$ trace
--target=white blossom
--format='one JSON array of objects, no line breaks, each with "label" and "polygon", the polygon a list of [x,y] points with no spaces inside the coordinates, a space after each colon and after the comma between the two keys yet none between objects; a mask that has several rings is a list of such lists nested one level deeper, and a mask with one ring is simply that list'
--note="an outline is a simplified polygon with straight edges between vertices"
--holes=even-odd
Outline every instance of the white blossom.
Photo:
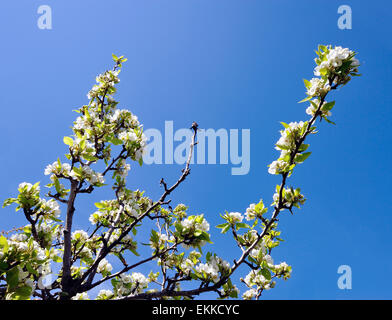
[{"label": "white blossom", "polygon": [[70,299],[74,300],[89,300],[89,298],[87,292],[82,292],[84,293],[79,293],[75,295],[75,296]]},{"label": "white blossom", "polygon": [[287,164],[285,161],[281,160],[276,160],[278,161],[273,161],[270,165],[268,171],[271,174],[278,174],[284,172],[287,166]]},{"label": "white blossom", "polygon": [[88,239],[88,235],[86,231],[82,230],[77,230],[72,233],[72,238],[73,240],[86,241]]},{"label": "white blossom", "polygon": [[252,288],[253,289],[250,289],[244,292],[242,297],[246,300],[250,300],[256,297],[258,293],[256,289]]},{"label": "white blossom", "polygon": [[237,212],[231,212],[227,215],[231,218],[231,220],[233,223],[242,222],[244,217],[243,217],[241,213]]},{"label": "white blossom", "polygon": [[114,295],[112,291],[111,290],[107,290],[103,289],[101,290],[100,290],[96,298],[98,300],[110,299]]},{"label": "white blossom", "polygon": [[312,78],[310,81],[310,85],[308,89],[307,87],[307,95],[312,96],[318,96],[324,94],[329,91],[330,91],[331,87],[328,83],[325,82],[325,80],[318,78]]},{"label": "white blossom", "polygon": [[98,273],[108,273],[112,271],[112,266],[106,259],[102,259],[98,265],[97,270]]}]

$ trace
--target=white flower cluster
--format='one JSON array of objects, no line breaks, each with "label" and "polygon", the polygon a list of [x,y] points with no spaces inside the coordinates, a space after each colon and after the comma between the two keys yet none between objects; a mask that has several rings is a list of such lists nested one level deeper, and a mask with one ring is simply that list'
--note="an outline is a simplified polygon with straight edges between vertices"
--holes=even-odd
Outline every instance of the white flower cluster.
[{"label": "white flower cluster", "polygon": [[40,196],[40,188],[39,183],[37,183],[33,185],[30,183],[24,182],[19,184],[18,189],[18,190],[20,194],[20,199],[19,203],[23,208],[28,207],[30,208],[38,204],[40,201],[39,194]]},{"label": "white flower cluster", "polygon": [[181,263],[180,265],[180,269],[186,274],[189,275],[192,271],[196,264],[198,263],[201,256],[201,254],[200,253],[196,251],[192,251],[191,253],[190,251],[188,258],[184,259]]},{"label": "white flower cluster", "polygon": [[101,289],[103,290],[100,290],[96,298],[96,300],[107,300],[113,298],[114,294],[111,290]]},{"label": "white flower cluster", "polygon": [[241,213],[237,212],[231,212],[227,214],[229,221],[232,223],[240,223],[242,222],[244,217],[243,216]]},{"label": "white flower cluster", "polygon": [[280,160],[274,160],[269,166],[268,172],[271,174],[275,174],[274,175],[282,173],[287,171],[288,167],[289,167],[286,161]]},{"label": "white flower cluster", "polygon": [[89,300],[89,296],[88,296],[87,292],[82,292],[84,293],[78,293],[70,299],[75,300]]},{"label": "white flower cluster", "polygon": [[[314,116],[319,106],[320,102],[319,100],[315,99],[313,99],[311,103],[307,109],[306,108],[306,113],[312,116]],[[325,101],[324,101],[320,109],[322,115],[327,116],[331,116],[332,114],[329,110],[323,109],[323,106],[325,106],[327,102]]]},{"label": "white flower cluster", "polygon": [[[93,170],[90,166],[101,158],[107,162],[111,160],[111,149],[113,145],[123,145],[127,152],[115,163],[114,174],[115,178],[119,177],[124,180],[130,169],[130,165],[126,163],[125,158],[129,158],[141,164],[147,141],[137,117],[127,110],[115,108],[118,103],[111,97],[116,91],[115,86],[120,80],[118,76],[121,68],[121,61],[127,60],[122,58],[116,61],[115,69],[102,73],[95,78],[97,82],[89,92],[88,96],[90,103],[76,110],[79,114],[72,128],[74,133],[73,137],[64,137],[64,143],[69,146],[70,153],[65,156],[75,164],[80,163],[79,168],[66,163],[61,165],[60,161],[52,163],[45,168],[45,175],[50,175],[53,182],[50,186],[55,186],[58,194],[63,197],[67,192],[63,185],[59,184],[57,179],[64,178],[88,182],[93,186],[102,187],[105,181],[102,174]],[[119,189],[122,189],[125,182],[121,181]]]},{"label": "white flower cluster", "polygon": [[320,64],[315,67],[314,72],[315,76],[323,76],[328,71],[334,71],[342,65],[344,61],[351,58],[351,67],[355,67],[359,66],[359,60],[353,57],[355,53],[347,48],[342,48],[341,46],[337,46],[334,48],[329,48],[324,58],[320,63]]},{"label": "white flower cluster", "polygon": [[331,86],[329,84],[325,79],[319,78],[312,78],[309,82],[309,84],[307,88],[307,95],[313,97],[318,96],[322,96],[324,95],[331,90]]},{"label": "white flower cluster", "polygon": [[121,274],[117,283],[115,287],[115,292],[118,297],[122,297],[135,295],[139,293],[143,292],[143,290],[147,288],[149,284],[149,279],[141,273],[135,272],[130,275],[128,274]]},{"label": "white flower cluster", "polygon": [[81,242],[85,242],[89,237],[86,231],[82,230],[77,230],[73,232],[71,236],[72,238],[72,240],[80,241]]},{"label": "white flower cluster", "polygon": [[[113,247],[111,251],[114,253],[119,253],[127,249],[131,250],[133,254],[137,248],[137,242],[132,239],[131,235],[127,234],[121,240],[115,247]],[[107,241],[108,241],[108,245],[110,245],[114,242],[117,241],[122,234],[122,230],[121,228],[117,228],[111,233],[105,233],[105,237],[106,236],[110,235]]]},{"label": "white flower cluster", "polygon": [[258,289],[262,289],[267,290],[274,287],[275,283],[275,281],[268,280],[262,273],[260,270],[251,270],[247,276],[245,277],[244,282],[249,288],[251,288],[256,285]]},{"label": "white flower cluster", "polygon": [[50,278],[48,279],[47,277],[51,275],[52,273],[50,262],[48,261],[49,262],[45,264],[41,264],[38,268],[38,272],[40,276],[38,280],[38,281],[37,285],[39,289],[43,289],[48,288],[51,284],[52,283],[47,283]]},{"label": "white flower cluster", "polygon": [[44,248],[43,250],[40,245],[35,241],[33,240],[30,244],[28,237],[24,234],[17,234],[12,236],[8,242],[9,248],[10,246],[9,252],[12,249],[16,250],[19,254],[26,254],[30,255],[33,251],[37,261],[45,261],[47,258]]},{"label": "white flower cluster", "polygon": [[256,297],[258,293],[258,290],[254,289],[256,288],[251,288],[253,289],[250,289],[244,292],[242,298],[245,300],[250,300]]},{"label": "white flower cluster", "polygon": [[277,142],[276,145],[275,149],[278,150],[282,150],[286,152],[292,150],[303,132],[305,132],[306,126],[307,126],[307,122],[299,121],[301,122],[292,122],[288,124],[285,128],[285,129],[280,131],[281,135],[281,136]]},{"label": "white flower cluster", "polygon": [[[40,223],[36,225],[36,228],[38,235],[42,242],[42,245],[46,246],[46,245],[51,243],[55,239],[60,239],[62,235],[61,229],[59,225],[54,223],[49,219],[48,220],[44,220]],[[23,229],[31,234],[31,225],[27,225],[27,226]]]},{"label": "white flower cluster", "polygon": [[129,195],[125,196],[121,199],[121,206],[118,200],[107,200],[99,202],[99,209],[89,216],[89,221],[94,225],[100,222],[101,223],[106,226],[109,226],[111,222],[117,220],[117,226],[122,226],[126,225],[129,221],[130,217],[138,218],[140,211],[140,206],[135,196],[135,193],[130,193]]},{"label": "white flower cluster", "polygon": [[[295,189],[291,188],[284,188],[282,191],[283,205],[287,206],[285,207],[290,207],[295,206],[299,208],[299,206],[304,204],[306,200],[304,196],[300,193],[300,189],[299,188]],[[273,196],[274,203],[272,205],[278,204],[279,200],[279,190],[277,190],[277,191]]]},{"label": "white flower cluster", "polygon": [[188,231],[193,230],[209,231],[210,227],[210,226],[206,219],[203,218],[200,222],[197,218],[197,216],[189,216],[189,217],[181,221],[181,224],[183,228],[183,232],[187,233],[186,232]]},{"label": "white flower cluster", "polygon": [[128,173],[130,170],[131,169],[130,164],[127,164],[125,159],[121,159],[117,162],[116,169],[117,169],[116,174],[117,174],[123,179],[125,179],[127,177]]},{"label": "white flower cluster", "polygon": [[251,251],[250,255],[253,259],[257,260],[260,265],[264,265],[262,269],[255,270],[251,270],[248,274],[243,281],[249,288],[243,295],[243,299],[252,299],[256,297],[260,294],[261,290],[267,290],[275,286],[276,282],[272,280],[273,278],[271,272],[275,273],[275,277],[282,278],[286,281],[291,275],[291,267],[285,262],[275,265],[272,258],[269,254],[266,254],[266,250],[264,241],[263,239],[263,244],[258,248]]},{"label": "white flower cluster", "polygon": [[308,122],[299,121],[301,122],[292,122],[288,124],[282,123],[286,129],[280,131],[281,136],[276,144],[275,149],[281,152],[279,159],[272,162],[269,166],[268,172],[271,174],[280,174],[289,170],[290,170],[290,159],[291,152],[296,149],[296,145],[301,137],[306,131],[308,124]]},{"label": "white flower cluster", "polygon": [[98,265],[97,270],[98,273],[106,274],[111,272],[113,268],[111,264],[105,259],[102,259]]},{"label": "white flower cluster", "polygon": [[22,192],[23,189],[23,192],[27,193],[31,192],[35,193],[40,192],[40,188],[38,184],[38,186],[33,186],[31,183],[26,182],[20,183],[18,187],[19,192]]},{"label": "white flower cluster", "polygon": [[168,236],[167,234],[161,233],[157,233],[158,237],[159,238],[155,241],[150,241],[150,247],[153,249],[158,249],[164,247],[167,242],[174,242],[175,240],[174,236]]},{"label": "white flower cluster", "polygon": [[291,277],[292,270],[291,266],[290,266],[285,262],[283,262],[279,264],[274,266],[273,268],[275,273],[278,277],[283,277],[284,280],[286,280]]},{"label": "white flower cluster", "polygon": [[123,134],[123,137],[119,137],[129,149],[129,146],[139,145],[136,149],[134,153],[134,157],[136,161],[141,161],[146,150],[147,140],[146,136],[142,133],[140,137],[136,138],[136,140],[132,140],[133,138],[134,132],[130,131],[129,131],[124,134],[120,132],[120,135]]},{"label": "white flower cluster", "polygon": [[248,208],[246,209],[245,216],[246,220],[248,221],[252,220],[256,218],[256,213],[255,208],[256,204],[255,203],[251,203],[253,204],[250,204]]},{"label": "white flower cluster", "polygon": [[90,248],[86,246],[82,246],[78,252],[78,258],[82,259],[86,261],[91,261],[93,257],[93,252]]},{"label": "white flower cluster", "polygon": [[23,269],[19,266],[17,266],[18,270],[18,279],[19,283],[21,283],[31,288],[31,290],[34,290],[35,288],[35,283],[33,279],[31,279],[30,274],[28,271],[23,271]]},{"label": "white flower cluster", "polygon": [[[237,298],[240,292],[240,291],[236,285],[232,285],[231,287],[225,286],[222,287],[222,289],[220,289],[220,295],[224,297],[230,296],[233,297]],[[234,296],[233,294],[234,292]]]},{"label": "white flower cluster", "polygon": [[137,117],[127,110],[116,109],[113,114],[108,117],[109,122],[114,125],[115,128],[120,125],[120,128],[116,132],[119,140],[121,140],[124,146],[133,154],[136,161],[141,160],[144,154],[147,143],[147,138],[141,130],[141,126],[139,122]]},{"label": "white flower cluster", "polygon": [[61,175],[68,176],[70,173],[71,169],[71,165],[67,163],[60,163],[57,161],[56,161],[52,163],[54,164],[49,164],[45,169],[44,173],[45,175],[49,175],[53,174],[57,176]]},{"label": "white flower cluster", "polygon": [[70,177],[75,180],[81,181],[85,179],[92,185],[103,184],[105,180],[101,173],[94,171],[89,165],[85,165],[80,168],[73,168],[71,171],[71,166],[67,163],[63,163],[59,164],[57,161],[52,164],[47,166],[44,171],[45,175],[52,175],[51,179],[53,180],[53,175],[58,176]]},{"label": "white flower cluster", "polygon": [[[0,260],[10,261],[14,260],[20,262],[17,267],[18,275],[17,282],[18,280],[18,286],[27,286],[31,288],[31,292],[36,288],[36,279],[40,290],[44,287],[41,280],[51,273],[51,270],[49,262],[54,256],[58,254],[58,250],[53,249],[46,251],[35,241],[30,237],[23,233],[21,234],[14,234],[7,240],[8,250],[4,251],[0,250]],[[34,274],[38,278],[32,277],[30,270],[32,269],[37,270]],[[24,267],[24,260],[28,260],[28,265],[30,269]]]},{"label": "white flower cluster", "polygon": [[[260,243],[255,247],[257,248],[252,249],[250,253],[250,256],[259,261],[260,264],[264,259],[264,256],[266,256],[267,251],[265,247],[265,241],[263,238],[262,242],[258,242]],[[267,262],[268,260],[268,258],[265,259]]]},{"label": "white flower cluster", "polygon": [[137,141],[138,138],[136,133],[133,131],[126,131],[122,132],[118,135],[119,139],[123,141],[124,143]]},{"label": "white flower cluster", "polygon": [[230,264],[226,261],[216,256],[214,256],[210,258],[210,260],[206,263],[201,263],[196,266],[195,269],[196,272],[202,275],[202,278],[211,281],[215,282],[214,283],[218,282],[220,278],[220,274],[224,274],[228,272],[231,268]]},{"label": "white flower cluster", "polygon": [[268,210],[268,208],[265,208],[264,204],[262,199],[260,199],[259,203],[255,204],[255,203],[250,204],[248,208],[246,209],[245,216],[246,220],[249,221],[256,219],[256,217],[262,217]]},{"label": "white flower cluster", "polygon": [[350,75],[357,75],[357,68],[359,65],[359,61],[354,57],[355,53],[347,48],[343,48],[339,46],[332,48],[332,45],[324,46],[320,45],[317,52],[318,57],[314,59],[317,65],[314,70],[314,75],[321,78],[313,78],[309,81],[305,80],[305,85],[307,89],[307,93],[308,97],[324,97],[331,89],[332,79],[334,84],[345,84],[351,79]]},{"label": "white flower cluster", "polygon": [[86,179],[91,185],[102,184],[103,184],[105,180],[101,173],[97,172],[96,172],[88,166],[83,166],[79,169],[81,169],[81,174],[76,174],[74,169],[70,174],[70,176],[77,180],[82,181],[80,180]]},{"label": "white flower cluster", "polygon": [[107,88],[112,87],[116,84],[120,82],[120,80],[118,76],[120,71],[121,70],[114,70],[116,71],[109,70],[104,73],[97,76],[96,79],[97,84],[93,86],[93,87],[89,92],[87,95],[88,99],[93,99],[101,95],[105,94],[105,90],[107,90]]},{"label": "white flower cluster", "polygon": [[53,199],[48,200],[42,199],[40,199],[40,212],[46,214],[44,215],[49,215],[53,216],[57,218],[59,217],[61,212],[60,207],[57,201]]},{"label": "white flower cluster", "polygon": [[192,239],[192,242],[187,242],[182,244],[184,248],[188,249],[189,247],[202,246],[206,245],[206,240],[202,240],[196,239],[204,232],[208,232],[210,228],[209,224],[202,214],[197,216],[190,216],[180,221],[179,225],[181,229],[180,236],[184,238],[185,240]]}]

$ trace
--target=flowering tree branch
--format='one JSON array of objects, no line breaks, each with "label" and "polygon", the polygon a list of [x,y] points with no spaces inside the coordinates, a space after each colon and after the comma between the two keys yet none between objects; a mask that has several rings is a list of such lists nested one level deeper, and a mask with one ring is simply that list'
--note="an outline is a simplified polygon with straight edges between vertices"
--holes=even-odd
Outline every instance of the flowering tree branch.
[{"label": "flowering tree branch", "polygon": [[[90,290],[110,281],[113,290],[101,290],[95,298],[100,300],[117,299],[121,300],[182,298],[189,299],[206,292],[216,292],[219,298],[238,298],[239,290],[232,281],[240,266],[249,267],[249,273],[240,279],[247,289],[241,296],[245,299],[259,299],[264,291],[274,287],[277,279],[289,279],[292,268],[284,262],[275,264],[271,256],[272,249],[281,244],[281,232],[277,230],[279,214],[285,210],[290,212],[304,204],[305,199],[299,188],[287,187],[288,181],[297,165],[302,163],[309,157],[307,137],[316,133],[315,123],[317,119],[333,123],[329,118],[335,103],[325,101],[329,92],[347,84],[353,76],[357,76],[359,63],[354,52],[341,47],[319,46],[316,59],[315,78],[304,80],[307,97],[300,102],[310,101],[306,112],[310,117],[309,121],[285,123],[275,147],[280,153],[280,157],[269,165],[268,173],[280,176],[281,180],[274,191],[271,216],[267,217],[268,209],[262,200],[249,206],[244,214],[237,212],[226,212],[220,215],[225,222],[217,226],[225,235],[229,231],[240,253],[232,265],[211,251],[203,254],[202,247],[210,242],[210,226],[203,214],[189,215],[187,206],[181,203],[172,207],[170,196],[190,174],[190,166],[197,137],[198,125],[194,122],[190,129],[193,133],[185,166],[177,180],[170,186],[163,177],[160,182],[163,192],[156,202],[139,190],[131,190],[126,187],[126,178],[131,167],[127,161],[133,161],[142,165],[146,139],[137,117],[127,110],[117,108],[118,102],[113,98],[125,58],[113,55],[114,68],[96,77],[96,83],[88,93],[89,103],[75,111],[79,114],[72,127],[73,135],[62,139],[70,151],[65,155],[69,162],[63,162],[59,159],[46,167],[45,174],[50,176],[48,200],[41,196],[40,184],[20,183],[17,197],[5,200],[4,207],[16,203],[18,210],[22,209],[28,224],[0,237],[0,299],[87,299]],[[88,219],[94,227],[90,234],[83,230],[73,230],[75,217],[79,214],[74,204],[79,195],[88,195],[105,186],[105,180],[112,181],[113,199],[95,203],[96,209]],[[138,247],[144,243],[136,239],[138,232],[151,249],[151,255],[139,258]],[[142,265],[144,269],[153,262],[158,263],[147,276],[138,271]],[[54,281],[44,283],[55,267],[60,271]],[[60,204],[66,207],[64,223],[61,219]],[[113,271],[114,261],[121,266]],[[185,283],[190,284],[190,289],[182,289]]]}]

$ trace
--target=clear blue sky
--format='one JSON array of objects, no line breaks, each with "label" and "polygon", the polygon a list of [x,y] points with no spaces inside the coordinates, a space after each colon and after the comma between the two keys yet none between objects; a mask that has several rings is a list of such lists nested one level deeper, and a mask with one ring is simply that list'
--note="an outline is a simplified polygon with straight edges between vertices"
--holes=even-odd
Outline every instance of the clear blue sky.
[{"label": "clear blue sky", "polygon": [[[95,75],[111,67],[111,53],[119,53],[129,58],[121,74],[118,97],[121,108],[128,108],[137,115],[146,128],[164,129],[164,120],[173,120],[175,129],[188,127],[192,121],[197,121],[201,128],[251,129],[251,168],[248,175],[234,176],[230,174],[231,165],[195,165],[189,178],[176,193],[172,201],[187,203],[193,213],[204,213],[212,226],[221,222],[219,216],[224,210],[244,212],[248,205],[261,197],[269,204],[279,177],[267,174],[267,165],[278,156],[273,144],[279,138],[280,122],[306,120],[305,105],[296,103],[305,96],[302,78],[312,78],[314,51],[319,43],[345,46],[359,52],[362,76],[332,95],[336,102],[332,119],[337,126],[321,123],[319,134],[310,138],[312,155],[292,176],[290,184],[301,187],[308,200],[304,207],[294,215],[282,214],[279,225],[285,242],[272,253],[276,262],[285,261],[293,266],[292,279],[278,282],[277,287],[264,295],[264,299],[391,299],[391,288],[391,188],[391,66],[392,42],[390,36],[392,22],[390,1],[339,1],[207,0],[101,1],[7,0],[0,3],[2,118],[2,152],[0,158],[0,192],[2,200],[15,194],[18,184],[23,181],[48,183],[42,170],[67,151],[61,139],[71,133],[69,128],[76,115],[71,111],[87,102],[86,94],[95,80]],[[144,189],[155,200],[160,194],[159,180],[163,175],[169,181],[177,180],[181,165],[133,166],[129,178],[129,186]],[[232,250],[234,243],[213,230],[214,249],[227,260],[236,257]],[[45,3],[53,9],[53,30],[39,30],[37,8]],[[26,222],[11,208],[1,210],[0,229],[6,230]],[[343,264],[351,266],[353,274],[352,290],[339,290],[337,268]],[[352,7],[352,30],[339,30],[337,7],[346,3]],[[79,205],[76,228],[87,226],[94,199],[86,197]],[[107,199],[112,195],[102,192],[99,197]]]}]

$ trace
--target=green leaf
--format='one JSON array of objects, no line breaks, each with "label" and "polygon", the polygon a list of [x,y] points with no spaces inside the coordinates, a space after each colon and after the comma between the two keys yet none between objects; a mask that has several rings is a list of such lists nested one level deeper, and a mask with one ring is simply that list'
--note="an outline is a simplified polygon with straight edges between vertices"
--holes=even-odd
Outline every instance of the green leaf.
[{"label": "green leaf", "polygon": [[318,49],[320,52],[322,51],[326,52],[324,51],[327,51],[327,47],[324,45],[320,45],[319,44]]},{"label": "green leaf", "polygon": [[276,144],[277,147],[283,150],[290,150],[290,148],[291,147],[287,146]]},{"label": "green leaf", "polygon": [[85,154],[82,156],[85,160],[93,162],[98,160],[98,158],[87,154]]},{"label": "green leaf", "polygon": [[317,105],[314,101],[310,101],[311,105],[316,109],[318,108],[318,103]]},{"label": "green leaf", "polygon": [[52,262],[58,263],[62,262],[62,258],[58,256],[53,256],[52,260],[54,261]]},{"label": "green leaf", "polygon": [[154,230],[151,230],[151,235],[150,239],[152,243],[158,243],[159,239],[158,233]]},{"label": "green leaf", "polygon": [[198,237],[204,232],[202,230],[197,230],[194,232],[194,236],[196,237]]},{"label": "green leaf", "polygon": [[203,231],[199,237],[198,235],[198,239],[200,240],[204,240],[210,243],[211,243],[210,241],[210,237],[209,233],[208,233],[204,231]]},{"label": "green leaf", "polygon": [[279,122],[285,127],[283,128],[289,128],[290,127],[287,123],[283,122]]},{"label": "green leaf", "polygon": [[24,286],[17,288],[14,293],[14,299],[17,300],[26,300],[30,297],[32,292],[32,288],[29,286]]},{"label": "green leaf", "polygon": [[32,264],[27,263],[26,266],[27,271],[30,272],[30,273],[35,275],[38,276],[38,272],[30,265]]},{"label": "green leaf", "polygon": [[324,118],[327,122],[331,124],[336,125],[336,123],[330,120],[325,117]]},{"label": "green leaf", "polygon": [[54,182],[55,188],[58,194],[59,193],[61,192],[61,186],[59,180],[58,181],[57,177],[55,177]]},{"label": "green leaf", "polygon": [[258,265],[258,261],[257,263],[256,259],[252,258],[254,257],[248,256],[247,258],[250,262],[255,264]]},{"label": "green leaf", "polygon": [[227,224],[222,230],[221,233],[223,233],[223,234],[227,232],[229,230],[231,225],[228,223]]},{"label": "green leaf", "polygon": [[3,248],[3,252],[5,255],[8,251],[9,246],[8,243],[7,239],[3,236],[1,236],[0,239],[0,247]]},{"label": "green leaf", "polygon": [[311,96],[309,96],[300,101],[297,103],[300,103],[308,101],[314,97]]},{"label": "green leaf", "polygon": [[305,152],[307,153],[299,154],[295,157],[295,162],[300,163],[304,162],[309,156],[310,156],[311,152]]},{"label": "green leaf", "polygon": [[248,224],[244,223],[237,223],[236,226],[236,230],[239,230],[241,228],[246,228],[250,229],[250,226]]},{"label": "green leaf", "polygon": [[17,199],[13,198],[8,198],[10,199],[6,199],[4,202],[2,207],[4,208],[5,207],[10,205],[15,202],[17,202]]},{"label": "green leaf", "polygon": [[7,271],[6,276],[6,280],[8,285],[11,289],[14,288],[18,285],[19,279],[19,272],[17,267],[15,267],[10,270]]},{"label": "green leaf", "polygon": [[105,208],[105,205],[104,204],[100,202],[96,202],[95,205],[97,208],[101,209]]},{"label": "green leaf", "polygon": [[298,150],[300,152],[302,152],[307,150],[309,146],[309,144],[301,144],[301,145]]},{"label": "green leaf", "polygon": [[131,248],[128,249],[136,256],[140,256],[140,255],[135,249],[131,247]]},{"label": "green leaf", "polygon": [[308,79],[303,79],[305,87],[308,89],[310,86],[311,88],[311,84],[310,81],[306,80]]},{"label": "green leaf", "polygon": [[271,273],[269,269],[265,268],[264,268],[260,270],[262,271],[261,272],[264,277],[268,280],[271,280]]},{"label": "green leaf", "polygon": [[73,139],[69,137],[68,138],[67,136],[63,138],[63,140],[66,145],[73,146]]},{"label": "green leaf", "polygon": [[2,273],[3,272],[7,270],[9,266],[6,262],[0,261],[0,276]]},{"label": "green leaf", "polygon": [[121,139],[117,138],[116,139],[115,137],[111,139],[111,142],[115,145],[122,145],[123,143],[123,141]]},{"label": "green leaf", "polygon": [[212,253],[211,252],[207,252],[206,256],[206,260],[209,261],[210,261],[210,259],[212,255]]},{"label": "green leaf", "polygon": [[325,111],[330,111],[333,107],[335,105],[335,101],[333,101],[331,102],[326,103],[322,106],[322,110]]}]

